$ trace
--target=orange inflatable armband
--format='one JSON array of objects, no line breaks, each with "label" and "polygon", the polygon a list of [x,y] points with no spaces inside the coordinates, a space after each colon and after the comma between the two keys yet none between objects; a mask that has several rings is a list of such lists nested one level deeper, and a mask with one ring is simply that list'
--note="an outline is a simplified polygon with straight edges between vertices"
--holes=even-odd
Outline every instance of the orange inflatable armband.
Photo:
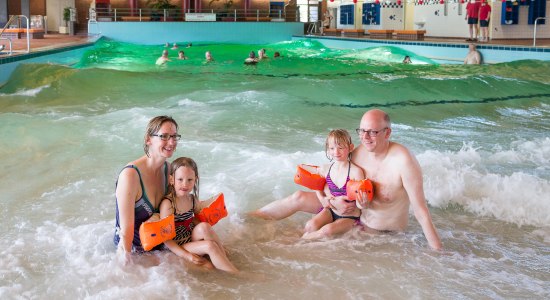
[{"label": "orange inflatable armband", "polygon": [[216,198],[209,204],[209,206],[204,208],[197,214],[197,218],[202,222],[206,222],[213,226],[220,220],[228,215],[225,204],[224,199],[224,195],[225,194],[221,193],[214,197]]},{"label": "orange inflatable armband", "polygon": [[367,179],[363,179],[365,180],[349,180],[346,186],[347,194],[347,198],[350,200],[357,200],[360,191],[364,193],[366,193],[368,201],[372,201],[374,196],[374,190],[373,185],[371,181]]},{"label": "orange inflatable armband", "polygon": [[[313,190],[323,190],[326,182],[325,178],[318,174],[313,174],[305,169],[298,165],[296,174],[294,177],[294,181],[295,183],[303,186]],[[307,166],[316,167],[316,166],[307,165]]]},{"label": "orange inflatable armband", "polygon": [[157,221],[145,222],[140,225],[139,232],[141,242],[143,247],[146,252],[152,249],[165,241],[173,239],[176,235],[175,228],[174,215],[172,214],[162,219]]}]

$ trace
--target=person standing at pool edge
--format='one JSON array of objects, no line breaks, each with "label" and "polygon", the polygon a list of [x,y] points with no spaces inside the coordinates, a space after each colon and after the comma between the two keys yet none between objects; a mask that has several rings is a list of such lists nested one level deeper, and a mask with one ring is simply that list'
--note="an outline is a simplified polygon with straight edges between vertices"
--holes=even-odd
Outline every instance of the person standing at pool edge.
[{"label": "person standing at pool edge", "polygon": [[483,42],[488,42],[489,40],[489,32],[488,28],[489,24],[491,11],[491,7],[487,2],[487,0],[482,0],[481,7],[480,5],[479,19],[481,35],[480,41]]},{"label": "person standing at pool edge", "polygon": [[121,256],[125,264],[131,260],[130,252],[143,252],[139,234],[139,228],[141,224],[149,219],[155,213],[159,213],[160,202],[168,190],[168,165],[166,161],[173,155],[177,147],[177,141],[182,137],[177,133],[178,126],[175,120],[168,116],[158,116],[149,121],[144,137],[144,149],[145,155],[127,164],[120,173],[116,185],[116,219],[114,239],[114,243],[117,247],[117,254]]},{"label": "person standing at pool edge", "polygon": [[[476,0],[469,0],[466,6],[466,14],[465,18],[469,27],[469,31],[470,37],[469,39],[466,39],[466,41],[477,41],[478,33],[479,35],[478,29],[479,11],[480,7],[480,3]],[[475,31],[475,36],[474,34]]]},{"label": "person standing at pool edge", "polygon": [[[375,195],[371,204],[366,199],[366,194],[356,201],[362,208],[361,220],[367,230],[376,232],[405,230],[408,224],[408,212],[411,205],[415,216],[422,228],[430,247],[437,250],[442,249],[442,245],[434,225],[426,203],[423,187],[422,171],[414,155],[403,145],[390,141],[390,137],[392,130],[389,116],[382,110],[374,109],[366,112],[361,119],[360,126],[357,130],[362,143],[352,152],[352,162],[363,169],[367,178],[373,182]],[[318,213],[319,201],[314,192],[299,191],[284,199],[273,202],[251,213],[252,215],[266,219],[283,219],[299,211]],[[336,199],[329,204],[339,211],[352,210],[356,204],[346,202],[340,199]]]}]

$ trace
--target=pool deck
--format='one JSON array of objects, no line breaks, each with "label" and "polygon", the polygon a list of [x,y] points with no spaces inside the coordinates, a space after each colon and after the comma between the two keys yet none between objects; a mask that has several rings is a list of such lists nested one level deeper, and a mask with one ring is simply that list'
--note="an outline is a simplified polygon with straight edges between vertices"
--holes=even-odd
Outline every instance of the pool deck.
[{"label": "pool deck", "polygon": [[[91,44],[92,40],[88,35],[75,35],[71,36],[66,34],[45,34],[43,39],[30,39],[30,53],[39,52],[79,45]],[[14,52],[11,56],[27,54],[27,42],[26,37],[22,39],[12,39],[12,49]],[[0,40],[0,45],[4,45],[5,49],[0,53],[0,57],[4,58],[10,56],[8,52],[9,50],[9,44],[7,40]]]},{"label": "pool deck", "polygon": [[[45,34],[43,39],[31,39],[30,44],[31,53],[35,52],[39,52],[79,45],[83,45],[91,43],[93,40],[90,36],[84,35],[76,35],[56,34],[53,33],[49,34]],[[498,40],[492,40],[487,43],[483,43],[475,42],[479,45],[499,45],[522,46],[532,47],[533,41],[532,39],[510,39],[504,40],[500,39]],[[427,37],[421,42],[428,43],[432,43],[436,44],[441,43],[457,43],[470,44],[465,39],[451,38],[443,38]],[[12,39],[12,45],[14,52],[11,56],[26,54],[27,44],[26,39]],[[537,39],[536,44],[538,48],[550,48],[550,39]],[[11,57],[8,53],[9,46],[7,40],[0,40],[0,45],[5,45],[5,49],[0,54],[0,58]],[[360,38],[351,38],[360,40],[365,39],[369,40],[371,39],[367,36]],[[336,39],[340,37],[332,37]],[[350,39],[348,36],[346,39]],[[392,39],[395,41],[398,39]]]}]

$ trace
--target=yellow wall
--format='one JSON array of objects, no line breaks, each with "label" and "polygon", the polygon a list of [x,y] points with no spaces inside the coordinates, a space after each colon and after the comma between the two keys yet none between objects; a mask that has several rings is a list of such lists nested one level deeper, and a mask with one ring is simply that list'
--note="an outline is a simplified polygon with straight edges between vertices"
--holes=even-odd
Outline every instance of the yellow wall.
[{"label": "yellow wall", "polygon": [[413,3],[409,4],[408,4],[406,0],[403,0],[402,3],[405,3],[405,9],[404,22],[405,30],[411,30],[415,29],[414,26],[414,10],[415,6]]}]

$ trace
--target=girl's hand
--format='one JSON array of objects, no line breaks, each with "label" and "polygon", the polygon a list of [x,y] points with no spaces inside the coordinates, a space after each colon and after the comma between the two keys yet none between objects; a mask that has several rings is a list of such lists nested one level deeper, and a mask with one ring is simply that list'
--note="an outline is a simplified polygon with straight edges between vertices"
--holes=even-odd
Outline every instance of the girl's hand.
[{"label": "girl's hand", "polygon": [[199,255],[188,252],[187,252],[185,256],[184,257],[185,260],[196,265],[203,265],[207,263],[207,260]]}]

